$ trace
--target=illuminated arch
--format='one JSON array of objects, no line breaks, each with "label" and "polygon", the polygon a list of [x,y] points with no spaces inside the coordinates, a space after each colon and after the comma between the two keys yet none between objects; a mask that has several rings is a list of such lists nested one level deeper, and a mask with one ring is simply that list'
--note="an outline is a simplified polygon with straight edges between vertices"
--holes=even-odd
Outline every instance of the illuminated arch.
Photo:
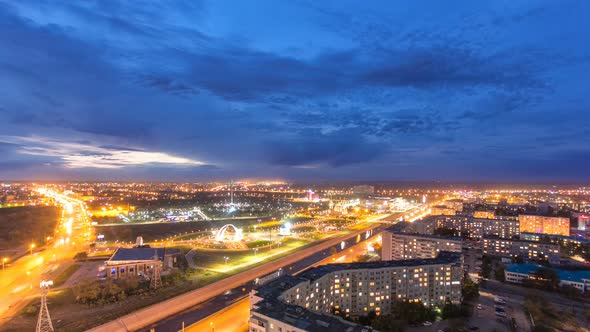
[{"label": "illuminated arch", "polygon": [[225,234],[228,228],[233,228],[234,232],[233,238],[232,236],[229,240],[236,241],[241,241],[243,237],[242,234],[242,230],[237,228],[237,227],[232,224],[227,224],[225,225],[219,229],[215,236],[215,240],[221,242],[222,242],[226,239],[226,235]]}]

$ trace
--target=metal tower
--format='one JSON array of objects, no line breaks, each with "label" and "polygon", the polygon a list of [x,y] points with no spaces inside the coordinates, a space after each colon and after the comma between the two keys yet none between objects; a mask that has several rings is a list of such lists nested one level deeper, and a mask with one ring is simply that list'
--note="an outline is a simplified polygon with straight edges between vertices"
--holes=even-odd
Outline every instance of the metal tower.
[{"label": "metal tower", "polygon": [[53,285],[53,281],[42,281],[40,284],[42,294],[41,299],[41,304],[39,313],[36,328],[36,332],[53,332],[54,330],[51,320],[47,305],[46,295],[49,287]]},{"label": "metal tower", "polygon": [[162,283],[160,271],[161,267],[159,263],[159,257],[156,249],[154,259],[156,262],[153,269],[152,277],[150,281],[150,287],[153,289],[157,289],[161,287],[162,287]]}]

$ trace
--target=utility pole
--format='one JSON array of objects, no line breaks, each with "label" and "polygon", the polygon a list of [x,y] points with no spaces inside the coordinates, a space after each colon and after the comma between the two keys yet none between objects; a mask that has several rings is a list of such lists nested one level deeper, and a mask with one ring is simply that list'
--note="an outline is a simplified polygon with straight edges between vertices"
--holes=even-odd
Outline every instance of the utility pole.
[{"label": "utility pole", "polygon": [[154,261],[155,261],[151,280],[150,281],[150,287],[153,289],[157,289],[161,287],[162,285],[160,270],[159,257],[156,249],[154,257]]},{"label": "utility pole", "polygon": [[46,295],[49,287],[53,285],[53,281],[42,281],[40,284],[42,294],[41,299],[41,304],[38,318],[36,328],[36,332],[53,332],[54,330],[51,320],[47,305]]}]

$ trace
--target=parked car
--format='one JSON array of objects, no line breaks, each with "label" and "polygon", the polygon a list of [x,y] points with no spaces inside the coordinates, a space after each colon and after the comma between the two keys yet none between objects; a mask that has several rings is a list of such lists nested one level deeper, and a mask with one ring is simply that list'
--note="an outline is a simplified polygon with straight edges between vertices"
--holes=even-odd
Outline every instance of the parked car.
[{"label": "parked car", "polygon": [[432,322],[428,321],[423,322],[423,325],[426,326],[431,326],[432,324]]},{"label": "parked car", "polygon": [[502,311],[503,312],[497,311],[494,313],[498,316],[503,317],[507,317],[507,314],[506,313]]}]

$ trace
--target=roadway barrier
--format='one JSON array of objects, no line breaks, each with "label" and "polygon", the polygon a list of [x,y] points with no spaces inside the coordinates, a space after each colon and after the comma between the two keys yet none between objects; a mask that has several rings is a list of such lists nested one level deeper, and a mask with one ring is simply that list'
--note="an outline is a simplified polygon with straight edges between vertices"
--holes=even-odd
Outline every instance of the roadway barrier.
[{"label": "roadway barrier", "polygon": [[339,244],[342,241],[363,233],[380,225],[377,224],[369,228],[338,237],[327,240],[326,241],[279,259],[229,277],[200,288],[169,299],[149,306],[121,317],[113,321],[88,330],[91,332],[120,332],[135,331],[197,305],[225,292],[226,290],[235,288],[259,277],[264,276],[285,266],[292,264],[317,252]]}]

